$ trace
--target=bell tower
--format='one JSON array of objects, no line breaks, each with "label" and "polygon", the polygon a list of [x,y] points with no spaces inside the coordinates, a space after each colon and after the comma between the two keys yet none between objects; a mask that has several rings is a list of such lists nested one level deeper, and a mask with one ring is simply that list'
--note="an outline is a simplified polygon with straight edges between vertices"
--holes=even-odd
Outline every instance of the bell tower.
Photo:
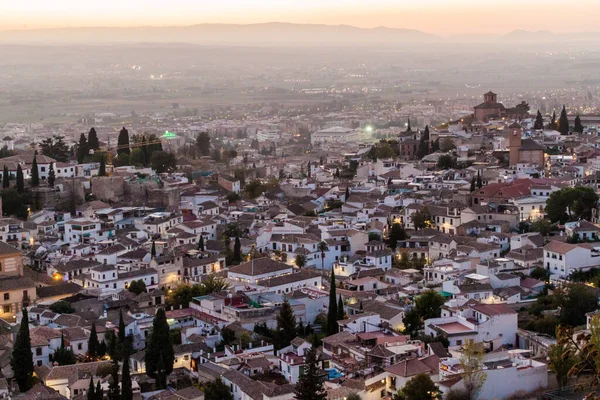
[{"label": "bell tower", "polygon": [[520,150],[522,142],[522,129],[521,125],[515,122],[509,126],[509,139],[508,137],[509,145],[509,165],[514,166],[519,163],[520,157]]}]

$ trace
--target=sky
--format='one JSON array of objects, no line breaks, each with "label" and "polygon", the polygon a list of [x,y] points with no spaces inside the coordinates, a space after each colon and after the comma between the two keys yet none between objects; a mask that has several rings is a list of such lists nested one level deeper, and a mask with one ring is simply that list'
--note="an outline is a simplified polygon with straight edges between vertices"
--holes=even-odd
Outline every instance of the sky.
[{"label": "sky", "polygon": [[416,29],[439,35],[482,34],[504,34],[516,29],[532,30],[547,30],[555,32],[580,32],[592,30],[596,25],[596,18],[600,13],[600,0],[575,0],[568,2],[561,0],[17,0],[0,0],[0,30],[12,30],[90,26],[176,26],[206,23],[228,23],[245,24],[271,22],[312,23],[337,25],[344,24],[367,28],[382,26],[397,28]]}]

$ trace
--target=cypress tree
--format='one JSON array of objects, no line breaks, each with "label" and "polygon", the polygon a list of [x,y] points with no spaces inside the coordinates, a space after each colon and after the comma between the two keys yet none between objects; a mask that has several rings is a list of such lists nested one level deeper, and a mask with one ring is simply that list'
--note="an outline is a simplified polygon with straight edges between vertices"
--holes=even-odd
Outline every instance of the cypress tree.
[{"label": "cypress tree", "polygon": [[129,362],[129,358],[130,357],[126,356],[123,361],[121,379],[121,400],[132,400],[133,398],[132,385],[130,373]]},{"label": "cypress tree", "polygon": [[327,319],[327,334],[330,335],[337,333],[338,329],[337,320],[337,307],[336,290],[335,277],[333,268],[332,267],[331,274],[330,284],[329,305]]},{"label": "cypress tree", "polygon": [[166,388],[167,376],[172,372],[173,368],[174,356],[172,340],[164,309],[159,308],[154,319],[153,326],[148,342],[145,353],[146,373],[156,380],[157,388],[162,389]]},{"label": "cypress tree", "polygon": [[471,181],[470,188],[470,192],[471,192],[475,191],[476,187],[476,180],[475,176],[473,176]]},{"label": "cypress tree", "polygon": [[54,187],[56,177],[54,169],[54,163],[51,163],[49,167],[48,184],[50,187]]},{"label": "cypress tree", "polygon": [[118,371],[119,367],[118,362],[115,358],[112,363],[111,380],[109,384],[109,388],[108,399],[111,400],[120,400],[121,398],[120,390],[118,382]]},{"label": "cypress tree", "polygon": [[568,135],[569,133],[569,123],[567,114],[565,106],[563,105],[560,116],[559,120],[558,131],[563,135]]},{"label": "cypress tree", "polygon": [[349,197],[350,197],[350,192],[349,187],[346,187],[345,193],[345,197],[344,202],[347,202]]},{"label": "cypress tree", "polygon": [[101,386],[100,380],[98,380],[96,385],[95,394],[95,400],[102,400],[104,396],[103,390]]},{"label": "cypress tree", "polygon": [[296,318],[294,314],[293,310],[288,300],[286,298],[276,318],[277,324],[277,334],[278,348],[280,349],[289,345],[294,338],[296,337],[297,333],[297,327]]},{"label": "cypress tree", "polygon": [[343,320],[345,316],[344,307],[343,301],[341,295],[340,295],[338,299],[337,310],[337,319],[338,321]]},{"label": "cypress tree", "polygon": [[119,341],[121,343],[122,343],[126,340],[126,336],[125,329],[126,329],[123,317],[122,310],[121,311],[120,309],[119,314],[118,337]]},{"label": "cypress tree", "polygon": [[579,133],[583,133],[584,129],[584,127],[581,122],[581,119],[579,115],[577,115],[574,121],[574,124],[573,131]]},{"label": "cypress tree", "polygon": [[205,251],[205,247],[204,238],[202,234],[201,234],[199,238],[198,245],[198,250],[201,251]]},{"label": "cypress tree", "polygon": [[556,112],[554,109],[553,114],[551,120],[551,121],[549,124],[549,129],[553,130],[557,130],[557,123],[556,116]]},{"label": "cypress tree", "polygon": [[99,356],[99,349],[100,345],[99,343],[96,329],[95,324],[92,324],[90,335],[90,336],[88,340],[88,357],[94,360]]},{"label": "cypress tree", "polygon": [[117,153],[118,155],[125,154],[130,155],[129,140],[128,130],[124,127],[123,127],[119,134],[118,139],[118,146]]},{"label": "cypress tree", "polygon": [[6,189],[7,188],[9,188],[10,184],[9,171],[7,166],[5,164],[4,166],[2,180],[2,187]]},{"label": "cypress tree", "polygon": [[53,355],[53,360],[58,363],[58,365],[62,366],[67,365],[71,365],[76,363],[76,359],[73,351],[65,347],[64,339],[64,335],[61,335],[61,344],[60,348],[55,351]]},{"label": "cypress tree", "polygon": [[543,118],[541,113],[539,109],[538,109],[534,125],[534,129],[537,130],[542,130],[544,126]]},{"label": "cypress tree", "polygon": [[327,400],[327,393],[324,388],[323,381],[319,372],[319,360],[317,356],[315,347],[312,347],[306,352],[306,356],[304,373],[300,375],[299,379],[294,389],[296,400]]},{"label": "cypress tree", "polygon": [[87,393],[87,400],[96,400],[97,396],[95,392],[95,386],[93,380],[93,376],[90,376],[90,380]]},{"label": "cypress tree", "polygon": [[478,170],[477,176],[477,180],[476,185],[477,183],[477,188],[481,189],[483,185],[482,180],[480,174],[480,173]]},{"label": "cypress tree", "polygon": [[19,193],[23,193],[25,189],[24,182],[24,177],[22,169],[20,165],[17,166],[16,180],[16,184],[17,190]]},{"label": "cypress tree", "polygon": [[234,244],[233,255],[233,263],[237,263],[241,262],[242,258],[241,251],[241,243],[239,237],[240,236],[236,236]]},{"label": "cypress tree", "polygon": [[99,169],[98,174],[98,176],[106,176],[106,167],[105,156],[103,153],[101,156]]},{"label": "cypress tree", "polygon": [[152,242],[151,253],[151,257],[152,259],[156,258],[156,247],[154,239]]},{"label": "cypress tree", "polygon": [[34,156],[32,163],[31,176],[31,185],[34,186],[38,186],[40,182],[38,166],[37,161],[37,152]]},{"label": "cypress tree", "polygon": [[97,150],[99,149],[99,142],[98,137],[96,131],[94,127],[92,127],[89,132],[87,144],[88,149]]},{"label": "cypress tree", "polygon": [[34,370],[33,357],[31,349],[31,344],[29,328],[29,322],[27,309],[24,307],[22,311],[23,315],[20,327],[15,340],[12,352],[10,364],[14,373],[14,377],[19,387],[21,393],[28,391],[33,385],[33,374]]},{"label": "cypress tree", "polygon": [[77,153],[77,160],[79,164],[80,164],[84,162],[85,158],[89,153],[89,146],[88,141],[84,133],[81,133],[78,146]]}]

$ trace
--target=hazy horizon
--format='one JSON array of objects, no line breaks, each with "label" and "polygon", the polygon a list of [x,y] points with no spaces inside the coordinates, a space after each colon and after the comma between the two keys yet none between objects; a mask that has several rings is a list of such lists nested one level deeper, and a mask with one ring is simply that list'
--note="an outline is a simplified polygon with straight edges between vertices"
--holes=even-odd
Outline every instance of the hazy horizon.
[{"label": "hazy horizon", "polygon": [[590,0],[581,0],[566,6],[559,0],[529,0],[525,3],[515,0],[493,0],[485,2],[470,0],[422,0],[417,3],[404,0],[373,0],[367,4],[357,0],[330,0],[326,2],[314,0],[286,2],[271,0],[259,0],[251,3],[243,0],[226,0],[221,2],[184,0],[172,0],[168,2],[157,0],[107,0],[100,2],[24,0],[3,5],[0,15],[0,31],[95,27],[174,27],[204,24],[258,24],[274,22],[304,24],[347,25],[362,28],[382,27],[417,30],[439,36],[470,35],[502,35],[516,30],[537,31],[548,31],[558,33],[579,33],[593,30],[596,15],[600,12],[600,4]]}]

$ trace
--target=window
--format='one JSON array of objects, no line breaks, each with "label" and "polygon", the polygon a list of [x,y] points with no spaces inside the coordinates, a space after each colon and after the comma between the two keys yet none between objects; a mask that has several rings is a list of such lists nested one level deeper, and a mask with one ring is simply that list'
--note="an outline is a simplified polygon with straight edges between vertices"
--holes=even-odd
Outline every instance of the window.
[{"label": "window", "polygon": [[4,299],[5,301],[10,299],[10,294],[8,293],[4,293]]},{"label": "window", "polygon": [[37,347],[36,350],[36,356],[41,356],[42,354],[42,349],[39,347]]},{"label": "window", "polygon": [[462,340],[457,340],[456,342],[457,346],[461,346],[462,344]]},{"label": "window", "polygon": [[3,312],[6,313],[10,313],[11,311],[11,307],[7,305],[3,306]]},{"label": "window", "polygon": [[77,348],[78,350],[82,350],[82,343],[78,343]]}]

